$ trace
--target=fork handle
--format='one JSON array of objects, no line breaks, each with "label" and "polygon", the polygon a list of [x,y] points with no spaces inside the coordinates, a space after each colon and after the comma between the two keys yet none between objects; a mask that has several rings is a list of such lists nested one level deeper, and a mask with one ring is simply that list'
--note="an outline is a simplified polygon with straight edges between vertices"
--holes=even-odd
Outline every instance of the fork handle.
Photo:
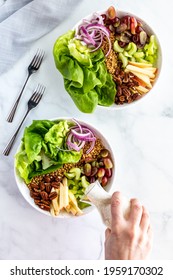
[{"label": "fork handle", "polygon": [[21,90],[19,95],[12,108],[7,118],[8,123],[9,122],[12,122],[17,108],[22,95],[24,90],[29,78],[31,75],[31,73],[29,73]]},{"label": "fork handle", "polygon": [[14,134],[7,145],[3,152],[4,155],[7,156],[8,156],[15,141],[17,135],[22,125],[28,114],[30,110],[31,109],[28,109],[22,120]]}]

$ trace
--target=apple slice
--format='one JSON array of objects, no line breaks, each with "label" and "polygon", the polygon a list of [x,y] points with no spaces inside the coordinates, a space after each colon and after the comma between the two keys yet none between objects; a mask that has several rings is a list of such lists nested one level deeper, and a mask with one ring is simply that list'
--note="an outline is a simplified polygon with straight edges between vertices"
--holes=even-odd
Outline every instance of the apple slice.
[{"label": "apple slice", "polygon": [[128,61],[128,65],[129,64],[142,68],[145,68],[152,67],[152,64],[148,63],[142,63],[138,62]]},{"label": "apple slice", "polygon": [[145,87],[141,86],[137,86],[136,88],[141,94],[145,94],[150,90]]},{"label": "apple slice", "polygon": [[152,83],[151,85],[150,79],[147,75],[134,71],[129,71],[132,73],[136,76],[141,80],[142,80],[144,85],[151,89],[152,87]]},{"label": "apple slice", "polygon": [[135,17],[131,17],[131,24],[130,25],[131,33],[134,34],[136,33],[137,21]]},{"label": "apple slice", "polygon": [[57,197],[52,200],[52,204],[54,211],[55,216],[57,216],[58,215],[60,211],[59,202],[58,203],[59,197],[59,189],[56,189],[52,188],[51,192],[56,192],[57,193]]},{"label": "apple slice", "polygon": [[69,202],[68,191],[67,178],[64,177],[63,179],[63,183],[64,184],[60,183],[60,191],[59,200],[59,204],[60,210],[67,207],[65,206],[68,206]]},{"label": "apple slice", "polygon": [[146,75],[150,78],[155,78],[155,74],[154,73],[155,69],[154,67],[154,71],[153,68],[142,68],[131,65],[127,65],[126,68],[128,70],[132,72],[133,71]]},{"label": "apple slice", "polygon": [[78,206],[77,200],[76,199],[74,195],[71,191],[68,192],[69,198],[70,204],[69,202],[70,206],[70,212],[72,207],[73,213],[75,209],[76,210],[76,214],[74,215],[82,215],[83,213],[79,207]]}]

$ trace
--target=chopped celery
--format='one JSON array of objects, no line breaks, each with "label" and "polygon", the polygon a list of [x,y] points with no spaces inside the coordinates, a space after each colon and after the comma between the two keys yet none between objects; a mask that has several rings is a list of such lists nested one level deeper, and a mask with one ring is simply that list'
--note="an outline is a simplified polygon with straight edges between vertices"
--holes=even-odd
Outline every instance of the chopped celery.
[{"label": "chopped celery", "polygon": [[155,35],[151,35],[149,41],[148,45],[147,43],[143,48],[138,49],[137,45],[133,42],[128,43],[128,44],[125,48],[121,48],[118,43],[118,41],[117,39],[114,43],[114,52],[115,50],[118,54],[118,57],[120,61],[121,59],[123,66],[121,67],[125,68],[127,66],[128,62],[129,61],[145,63],[150,63],[154,64],[157,58],[158,45],[156,39]]},{"label": "chopped celery", "polygon": [[123,52],[123,53],[126,57],[130,57],[131,59],[132,55],[131,55],[126,51]]},{"label": "chopped celery", "polygon": [[90,184],[87,180],[86,176],[82,175],[81,169],[77,167],[73,167],[75,168],[70,169],[70,171],[64,175],[67,177],[67,183],[69,187],[69,189],[74,195],[78,202],[78,206],[82,209],[88,206],[90,206],[90,204],[82,203],[81,204],[80,199],[84,196],[85,190],[88,186]]},{"label": "chopped celery", "polygon": [[82,184],[83,188],[87,188],[88,187],[90,183],[86,180],[86,176],[82,176],[81,179]]},{"label": "chopped celery", "polygon": [[64,173],[64,175],[65,175],[67,179],[73,179],[75,177],[75,173],[69,173],[71,172],[67,173]]},{"label": "chopped celery", "polygon": [[137,50],[137,47],[135,43],[131,42],[128,44],[128,49],[127,47],[126,52],[127,50],[129,55],[133,55]]},{"label": "chopped celery", "polygon": [[119,53],[119,52],[123,52],[125,50],[119,46],[118,41],[117,39],[114,43],[114,47],[113,45],[114,51],[115,51]]},{"label": "chopped celery", "polygon": [[128,58],[127,57],[122,54],[124,53],[119,53],[119,58],[122,62],[123,66],[124,69],[127,65],[128,63]]},{"label": "chopped celery", "polygon": [[133,57],[129,58],[130,61],[135,62],[137,60]]},{"label": "chopped celery", "polygon": [[145,45],[144,49],[145,53],[145,59],[153,64],[156,60],[157,59],[157,55],[158,47],[156,39],[154,35],[151,35],[150,38],[149,43]]},{"label": "chopped celery", "polygon": [[69,172],[73,174],[75,174],[75,179],[78,180],[80,179],[81,173],[81,169],[76,167],[75,167],[71,169],[70,170]]},{"label": "chopped celery", "polygon": [[144,58],[145,55],[144,52],[140,51],[137,52],[133,54],[135,55],[133,55],[136,59],[143,58]]}]

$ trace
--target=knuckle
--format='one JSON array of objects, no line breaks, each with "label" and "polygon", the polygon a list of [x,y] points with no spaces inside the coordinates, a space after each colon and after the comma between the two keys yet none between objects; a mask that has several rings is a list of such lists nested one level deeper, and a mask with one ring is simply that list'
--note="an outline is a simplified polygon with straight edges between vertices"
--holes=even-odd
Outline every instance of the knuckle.
[{"label": "knuckle", "polygon": [[138,204],[136,204],[133,206],[135,211],[138,212],[141,210],[141,206]]},{"label": "knuckle", "polygon": [[132,203],[132,207],[135,211],[139,212],[137,211],[141,211],[142,207],[142,206],[138,200],[137,199],[133,199],[131,202]]},{"label": "knuckle", "polygon": [[128,234],[128,237],[131,242],[134,241],[135,237],[136,238],[135,230],[129,230],[127,234]]},{"label": "knuckle", "polygon": [[119,198],[114,198],[114,200],[112,202],[112,207],[116,207],[120,205],[121,203],[121,202]]}]

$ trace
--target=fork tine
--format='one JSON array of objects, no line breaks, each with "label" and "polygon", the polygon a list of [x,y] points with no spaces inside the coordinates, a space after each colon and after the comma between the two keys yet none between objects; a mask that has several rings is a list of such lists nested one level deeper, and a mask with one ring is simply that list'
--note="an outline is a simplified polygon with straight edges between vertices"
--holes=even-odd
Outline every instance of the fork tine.
[{"label": "fork tine", "polygon": [[40,67],[41,64],[43,60],[45,52],[44,54],[44,52],[43,50],[38,61],[37,65],[36,66],[37,68]]},{"label": "fork tine", "polygon": [[43,95],[44,94],[38,94],[37,98],[36,103],[39,103]]},{"label": "fork tine", "polygon": [[45,87],[42,85],[38,84],[38,85],[33,94],[31,98],[34,102],[39,103],[42,97],[45,90]]},{"label": "fork tine", "polygon": [[44,51],[40,49],[37,49],[37,51],[33,59],[30,64],[32,66],[37,68],[38,67],[39,67],[44,57]]},{"label": "fork tine", "polygon": [[37,102],[39,103],[44,93],[46,88],[43,86],[42,85],[40,96],[39,94]]},{"label": "fork tine", "polygon": [[36,62],[35,67],[38,68],[39,68],[44,57],[44,51],[40,51],[40,53]]},{"label": "fork tine", "polygon": [[37,51],[32,60],[30,64],[30,65],[34,65],[36,61],[37,57],[39,53],[39,49],[37,49]]},{"label": "fork tine", "polygon": [[39,103],[45,91],[45,87],[42,85],[40,85],[40,91],[39,89],[40,92],[37,97],[36,103],[37,101]]},{"label": "fork tine", "polygon": [[35,101],[36,97],[40,87],[40,84],[38,84],[34,91],[34,92],[31,97],[30,99],[34,101]]}]

